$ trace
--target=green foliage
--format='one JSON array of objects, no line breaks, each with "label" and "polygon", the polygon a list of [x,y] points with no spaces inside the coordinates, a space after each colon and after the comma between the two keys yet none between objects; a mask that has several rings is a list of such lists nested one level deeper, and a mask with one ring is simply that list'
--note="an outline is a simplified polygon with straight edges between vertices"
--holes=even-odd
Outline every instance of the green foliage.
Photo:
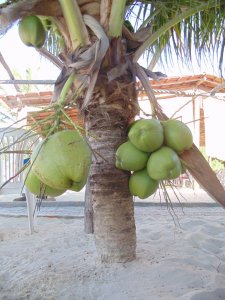
[{"label": "green foliage", "polygon": [[[174,53],[176,54],[179,61],[190,66],[195,56],[199,63],[207,61],[218,65],[221,73],[224,59],[225,41],[225,1],[213,0],[135,0],[127,0],[124,18],[127,27],[127,20],[129,20],[136,33],[141,31],[142,42],[154,34],[154,41],[150,41],[149,47],[145,53],[149,63],[154,56],[161,61],[165,65],[174,61]],[[43,17],[42,19],[48,34],[45,46],[53,55],[58,55],[64,46],[62,37],[53,18],[49,18]],[[12,1],[5,1],[0,7],[2,9],[12,4],[21,1],[16,0]],[[3,22],[0,26],[0,32],[5,33],[5,27],[11,24],[4,25]],[[148,32],[142,32],[145,28]],[[17,19],[13,19],[12,24]]]},{"label": "green foliage", "polygon": [[203,155],[208,162],[211,168],[215,171],[224,170],[224,162],[216,158],[212,158],[207,155],[206,152],[205,147],[201,147],[200,150]]},{"label": "green foliage", "polygon": [[[217,60],[219,66],[222,74],[223,55],[225,46],[225,2],[210,0],[206,1],[200,0],[196,1],[186,0],[173,0],[149,1],[133,1],[133,4],[129,3],[129,9],[127,10],[125,18],[130,20],[134,27],[135,33],[141,29],[149,27],[151,33],[159,32],[159,36],[150,47],[147,51],[147,58],[150,61],[154,54],[160,51],[162,52],[161,60],[165,63],[172,62],[174,51],[181,62],[187,64],[191,64],[194,54],[199,62],[205,59],[209,58],[209,53],[213,53]],[[205,4],[204,9],[185,18],[180,22],[175,23],[172,27],[160,33],[160,29],[172,20],[176,20],[180,15],[191,9],[196,9]]]},{"label": "green foliage", "polygon": [[[32,80],[32,70],[31,68],[27,68],[26,71],[25,75],[21,75],[17,70],[12,70],[12,72],[15,78],[18,79]],[[23,84],[19,86],[21,87],[20,88],[21,92],[26,93],[34,91],[37,91],[38,90],[37,86],[36,86],[29,84]]]},{"label": "green foliage", "polygon": [[[31,68],[27,68],[25,71],[25,74],[22,74],[18,71],[14,69],[12,70],[13,76],[14,74],[15,79],[22,80],[32,80],[33,78],[33,70]],[[29,83],[31,84],[20,84],[20,88],[21,92],[26,93],[39,91],[39,89],[38,85],[33,84]],[[51,85],[44,85],[44,90],[47,90],[51,89]]]},{"label": "green foliage", "polygon": [[[15,78],[18,79],[22,79],[31,80],[32,78],[32,71],[30,68],[26,69],[26,74],[24,79],[23,76],[16,70],[12,70],[12,72]],[[20,85],[20,88],[21,92],[26,93],[31,92],[33,89],[31,85],[27,84],[22,84],[24,85]]]},{"label": "green foliage", "polygon": [[214,158],[214,160],[213,158],[210,164],[211,168],[215,171],[224,170],[224,164],[223,162],[219,160]]},{"label": "green foliage", "polygon": [[134,29],[130,21],[129,20],[125,20],[124,23],[124,24],[130,32],[134,32]]}]

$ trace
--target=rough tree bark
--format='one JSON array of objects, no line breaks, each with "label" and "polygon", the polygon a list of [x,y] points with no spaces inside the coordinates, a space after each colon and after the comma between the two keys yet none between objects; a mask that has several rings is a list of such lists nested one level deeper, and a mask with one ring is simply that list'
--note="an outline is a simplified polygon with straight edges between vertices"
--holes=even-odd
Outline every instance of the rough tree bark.
[{"label": "rough tree bark", "polygon": [[90,188],[90,184],[89,177],[86,184],[85,193],[85,201],[84,218],[84,230],[87,234],[91,234],[94,233],[93,213],[93,205],[91,193]]},{"label": "rough tree bark", "polygon": [[[127,132],[129,121],[135,117],[136,110],[130,98],[129,92],[131,89],[129,88],[130,82],[120,81],[114,81],[110,83],[102,75],[97,85],[91,102],[86,111],[86,124],[89,134],[89,141],[94,153],[89,179],[90,189],[93,204],[94,224],[94,231],[97,249],[103,262],[124,262],[133,260],[136,255],[136,230],[135,225],[133,200],[128,187],[129,173],[115,168],[115,153],[118,146],[126,140]],[[134,85],[132,87],[134,92]]]}]

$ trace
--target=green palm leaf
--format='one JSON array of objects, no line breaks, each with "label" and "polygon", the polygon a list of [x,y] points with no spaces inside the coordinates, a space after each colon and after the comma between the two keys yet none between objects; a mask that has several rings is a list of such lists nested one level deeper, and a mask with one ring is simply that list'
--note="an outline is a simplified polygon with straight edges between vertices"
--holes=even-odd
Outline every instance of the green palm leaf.
[{"label": "green palm leaf", "polygon": [[135,61],[142,55],[144,51],[148,52],[148,56],[149,62],[156,52],[162,51],[161,59],[166,63],[172,56],[175,53],[184,63],[189,64],[192,60],[194,54],[200,63],[203,58],[207,58],[211,52],[218,60],[218,65],[222,70],[224,48],[225,44],[225,3],[222,1],[197,1],[183,0],[166,1],[163,0],[159,1],[133,1],[126,13],[125,17],[131,21],[134,26],[135,33],[149,26],[151,34],[146,34],[145,42],[141,45],[135,55]]}]

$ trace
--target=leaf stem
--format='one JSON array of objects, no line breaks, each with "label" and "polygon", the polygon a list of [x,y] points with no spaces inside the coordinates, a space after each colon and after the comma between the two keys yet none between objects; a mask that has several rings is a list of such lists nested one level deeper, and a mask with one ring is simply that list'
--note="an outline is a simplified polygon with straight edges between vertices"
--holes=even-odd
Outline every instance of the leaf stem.
[{"label": "leaf stem", "polygon": [[124,14],[125,10],[126,0],[113,0],[112,3],[111,11],[110,15],[109,24],[108,35],[111,37],[117,37],[121,36],[122,32],[122,28],[124,20]]},{"label": "leaf stem", "polygon": [[89,44],[90,43],[87,29],[83,21],[82,15],[80,11],[79,5],[78,5],[76,0],[58,0],[61,6],[63,13],[69,32],[73,50],[74,50],[80,46],[84,46]]},{"label": "leaf stem", "polygon": [[72,73],[67,80],[63,87],[59,97],[57,101],[57,104],[62,105],[63,105],[66,99],[67,94],[69,91],[76,77],[76,74]]}]

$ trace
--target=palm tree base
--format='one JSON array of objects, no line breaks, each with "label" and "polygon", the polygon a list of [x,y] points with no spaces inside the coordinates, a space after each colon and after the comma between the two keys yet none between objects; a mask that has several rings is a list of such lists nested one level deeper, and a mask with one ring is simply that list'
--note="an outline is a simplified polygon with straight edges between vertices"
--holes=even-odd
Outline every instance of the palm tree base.
[{"label": "palm tree base", "polygon": [[93,206],[93,223],[96,247],[103,262],[125,262],[135,259],[136,253],[136,232],[134,214],[133,196],[130,193],[128,184],[129,180],[130,172],[120,170],[115,167],[115,154],[118,147],[121,144],[127,139],[127,132],[130,121],[133,120],[136,113],[135,107],[130,104],[129,89],[133,85],[128,78],[129,84],[122,78],[123,82],[104,82],[104,77],[99,87],[96,87],[93,98],[86,110],[85,115],[86,127],[89,135],[88,139],[93,152],[93,156],[92,163],[89,175],[89,183],[90,195]]}]

